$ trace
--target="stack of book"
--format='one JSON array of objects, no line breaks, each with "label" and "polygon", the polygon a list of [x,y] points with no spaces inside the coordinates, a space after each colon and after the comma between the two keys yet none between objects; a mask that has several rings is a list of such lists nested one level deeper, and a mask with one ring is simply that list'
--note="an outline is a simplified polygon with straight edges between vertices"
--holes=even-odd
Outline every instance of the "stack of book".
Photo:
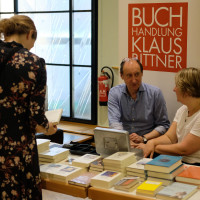
[{"label": "stack of book", "polygon": [[88,172],[86,172],[74,178],[69,180],[68,183],[70,184],[79,186],[84,187],[86,188],[90,186],[91,178],[92,178],[97,175],[95,174],[97,173]]},{"label": "stack of book", "polygon": [[126,167],[126,175],[129,176],[135,176],[139,177],[139,181],[145,181],[147,177],[146,170],[144,169],[144,165],[148,162],[152,160],[151,158],[143,158],[138,161]]},{"label": "stack of book", "polygon": [[60,164],[53,163],[49,163],[49,164],[40,165],[40,170],[41,178],[45,179],[46,178],[59,181],[66,182],[71,179],[85,172],[85,170],[83,168],[72,166]]},{"label": "stack of book", "polygon": [[69,149],[62,148],[58,147],[52,147],[54,148],[49,148],[49,150],[41,152],[38,154],[39,158],[39,160],[40,164],[49,163],[56,163],[61,161],[67,158],[69,154]]},{"label": "stack of book", "polygon": [[72,163],[73,166],[79,166],[77,167],[87,168],[85,169],[89,170],[90,164],[95,161],[101,158],[101,156],[90,154],[86,154],[84,155],[79,157],[73,160]]},{"label": "stack of book", "polygon": [[126,172],[126,167],[131,164],[137,161],[134,153],[132,152],[117,152],[103,159],[104,167],[105,170],[108,170],[121,172],[125,174]]},{"label": "stack of book", "polygon": [[139,186],[139,178],[137,177],[125,177],[121,179],[121,180],[114,184],[114,188],[118,190],[120,190],[128,192],[132,191]]},{"label": "stack of book", "polygon": [[191,184],[196,185],[199,187],[200,187],[200,167],[198,166],[194,166],[190,165],[186,166],[185,164],[184,170],[175,177],[176,181],[179,182]]},{"label": "stack of book", "polygon": [[192,196],[196,191],[197,193],[197,186],[181,183],[175,182],[170,185],[167,186],[162,189],[157,193],[156,198],[160,199],[171,200],[185,200]]},{"label": "stack of book", "polygon": [[175,176],[179,173],[184,170],[184,168],[182,162],[182,157],[180,156],[161,155],[160,155],[148,162],[144,165],[144,169],[147,170],[147,180],[154,181],[158,181],[162,182],[164,186],[168,185],[174,182]]},{"label": "stack of book", "polygon": [[42,153],[41,152],[49,150],[50,140],[48,139],[36,139],[36,140],[37,145],[38,153]]},{"label": "stack of book", "polygon": [[147,180],[145,181],[138,186],[136,190],[136,194],[148,196],[154,197],[157,193],[159,191],[163,188],[162,186],[162,182],[153,181],[149,181]]},{"label": "stack of book", "polygon": [[91,179],[91,186],[96,187],[107,189],[111,188],[111,187],[123,177],[122,173],[114,171],[104,171],[92,178]]},{"label": "stack of book", "polygon": [[101,158],[95,161],[91,162],[89,169],[89,172],[97,173],[101,173],[100,172],[104,171],[104,169],[103,158]]}]

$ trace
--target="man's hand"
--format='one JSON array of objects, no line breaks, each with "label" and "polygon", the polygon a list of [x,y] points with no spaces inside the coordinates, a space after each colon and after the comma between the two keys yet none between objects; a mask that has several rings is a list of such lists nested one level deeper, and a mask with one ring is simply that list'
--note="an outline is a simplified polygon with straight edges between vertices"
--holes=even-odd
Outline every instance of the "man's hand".
[{"label": "man's hand", "polygon": [[138,135],[137,133],[132,133],[128,136],[130,137],[130,141],[134,142],[132,143],[138,143],[136,144],[140,143],[143,143],[143,137]]}]

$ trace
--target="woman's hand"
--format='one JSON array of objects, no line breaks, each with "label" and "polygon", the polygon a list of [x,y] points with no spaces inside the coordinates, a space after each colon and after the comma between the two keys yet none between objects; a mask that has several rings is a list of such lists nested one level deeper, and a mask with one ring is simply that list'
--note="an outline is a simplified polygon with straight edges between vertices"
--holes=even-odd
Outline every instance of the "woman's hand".
[{"label": "woman's hand", "polygon": [[36,126],[36,132],[39,133],[44,133],[46,135],[51,135],[55,133],[56,133],[57,129],[57,126],[55,125],[52,124],[54,123],[49,122],[49,127],[47,131],[43,126],[39,125]]},{"label": "woman's hand", "polygon": [[153,158],[154,153],[155,149],[155,147],[153,141],[149,140],[147,143],[147,144],[142,143],[138,144],[136,148],[144,150],[143,151],[144,156],[146,159],[149,155],[151,159],[152,158]]},{"label": "woman's hand", "polygon": [[46,131],[45,135],[51,135],[55,134],[57,130],[57,126],[55,125],[52,124],[54,123],[49,122],[49,127],[48,131]]}]

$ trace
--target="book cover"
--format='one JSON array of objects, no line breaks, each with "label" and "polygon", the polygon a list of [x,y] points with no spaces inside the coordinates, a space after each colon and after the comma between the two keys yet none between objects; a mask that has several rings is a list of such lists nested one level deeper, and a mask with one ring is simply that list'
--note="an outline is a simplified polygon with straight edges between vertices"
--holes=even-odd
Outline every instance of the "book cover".
[{"label": "book cover", "polygon": [[182,164],[179,166],[171,172],[170,173],[166,173],[151,171],[147,171],[148,176],[153,177],[161,178],[166,179],[173,180],[178,174],[184,170],[184,165]]},{"label": "book cover", "polygon": [[143,158],[137,161],[138,162],[133,163],[130,165],[126,167],[127,173],[128,171],[133,172],[146,174],[145,173],[144,165],[148,162],[152,160],[151,158]]},{"label": "book cover", "polygon": [[147,180],[145,181],[137,187],[136,192],[136,194],[141,194],[151,196],[155,196],[156,193],[161,189],[162,189],[162,182],[153,181],[149,181]]},{"label": "book cover", "polygon": [[156,171],[158,172],[169,173],[176,168],[182,164],[182,157],[180,156],[161,155],[158,156],[152,160],[148,162],[144,165],[145,170]]},{"label": "book cover", "polygon": [[86,172],[68,181],[69,184],[76,185],[84,187],[88,187],[90,184],[91,178],[97,175],[96,173]]},{"label": "book cover", "polygon": [[53,123],[53,125],[58,125],[60,121],[62,115],[63,109],[57,109],[53,110],[49,110],[45,112],[45,116],[47,117],[48,121]]},{"label": "book cover", "polygon": [[176,181],[179,181],[189,183],[196,184],[200,185],[200,167],[198,166],[187,166],[189,167],[185,167],[185,169],[175,177]]},{"label": "book cover", "polygon": [[86,154],[73,160],[72,163],[73,166],[84,167],[89,167],[91,163],[92,162],[97,160],[101,158],[101,156],[90,154]]},{"label": "book cover", "polygon": [[192,196],[197,190],[197,186],[181,183],[175,182],[165,187],[157,193],[156,198],[170,200],[185,200]]}]

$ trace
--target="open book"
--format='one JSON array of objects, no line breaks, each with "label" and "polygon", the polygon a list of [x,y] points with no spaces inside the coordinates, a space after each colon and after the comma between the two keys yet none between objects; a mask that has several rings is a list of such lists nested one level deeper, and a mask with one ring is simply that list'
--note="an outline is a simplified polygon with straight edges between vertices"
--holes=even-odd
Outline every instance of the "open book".
[{"label": "open book", "polygon": [[45,112],[45,116],[47,117],[48,121],[53,123],[53,125],[55,125],[59,124],[60,120],[62,115],[63,109],[56,109],[54,110],[49,110]]}]

